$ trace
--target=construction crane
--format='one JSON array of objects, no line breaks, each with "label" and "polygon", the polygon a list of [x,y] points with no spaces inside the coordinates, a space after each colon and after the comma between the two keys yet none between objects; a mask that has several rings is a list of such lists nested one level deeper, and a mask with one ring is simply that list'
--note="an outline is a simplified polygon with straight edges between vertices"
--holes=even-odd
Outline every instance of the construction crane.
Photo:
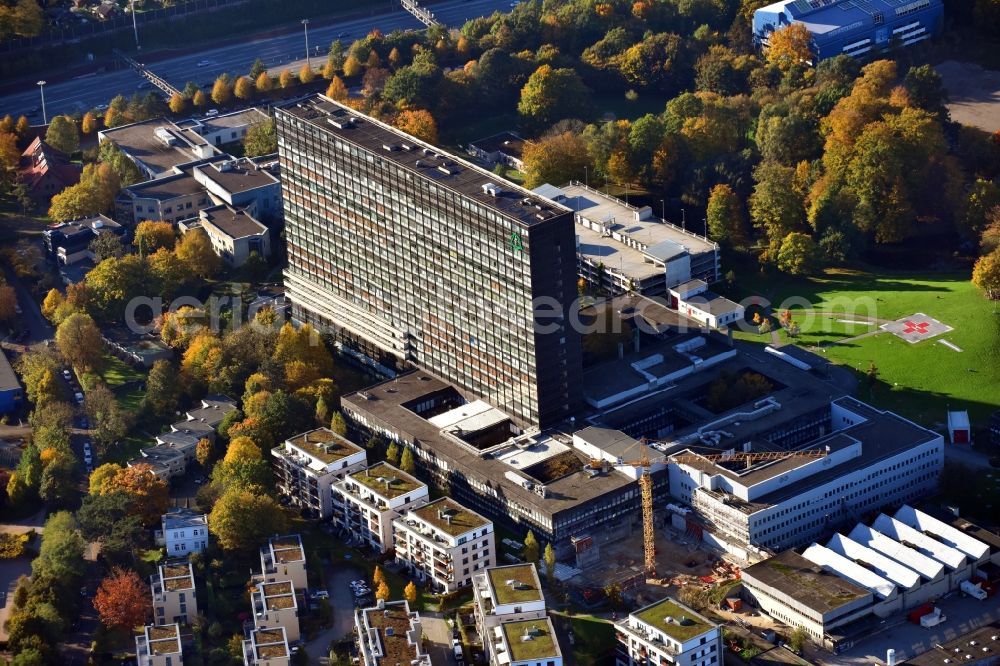
[{"label": "construction crane", "polygon": [[827,450],[801,450],[795,451],[736,452],[718,454],[681,454],[665,455],[652,458],[644,456],[636,460],[619,459],[613,462],[595,458],[590,460],[589,466],[594,469],[601,469],[608,466],[619,467],[634,467],[643,469],[639,482],[641,497],[643,526],[645,569],[648,576],[655,577],[655,532],[653,511],[654,507],[653,496],[653,481],[648,469],[655,464],[743,461],[749,466],[754,463],[792,458],[820,458],[827,455]]}]

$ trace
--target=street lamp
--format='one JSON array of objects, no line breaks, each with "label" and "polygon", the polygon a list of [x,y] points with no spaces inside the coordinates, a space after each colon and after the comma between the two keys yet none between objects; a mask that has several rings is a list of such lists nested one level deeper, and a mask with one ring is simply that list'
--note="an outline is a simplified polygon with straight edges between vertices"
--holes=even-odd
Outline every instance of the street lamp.
[{"label": "street lamp", "polygon": [[585,175],[585,187],[589,187],[589,174],[588,167],[584,165]]},{"label": "street lamp", "polygon": [[306,64],[311,67],[310,55],[309,50],[308,34],[308,30],[309,18],[300,20],[304,27],[305,42],[305,46]]},{"label": "street lamp", "polygon": [[683,207],[682,210],[682,229],[686,231],[686,211]]},{"label": "street lamp", "polygon": [[664,200],[660,200],[661,206],[661,220],[665,222],[665,204]]},{"label": "street lamp", "polygon": [[44,90],[44,86],[47,82],[43,80],[39,80],[37,83],[40,89],[41,99],[41,106],[43,118],[43,125],[47,125],[47,118],[45,102]]},{"label": "street lamp", "polygon": [[141,50],[141,46],[140,46],[137,27],[137,23],[135,7],[135,0],[131,0],[131,12],[133,20],[134,35],[136,44],[137,51]]}]

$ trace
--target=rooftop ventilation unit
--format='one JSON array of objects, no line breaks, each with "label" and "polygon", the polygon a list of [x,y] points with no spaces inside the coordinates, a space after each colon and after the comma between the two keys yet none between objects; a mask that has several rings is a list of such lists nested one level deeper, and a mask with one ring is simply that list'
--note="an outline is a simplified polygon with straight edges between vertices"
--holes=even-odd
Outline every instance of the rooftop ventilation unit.
[{"label": "rooftop ventilation unit", "polygon": [[484,194],[490,196],[495,197],[499,196],[502,190],[499,186],[493,183],[485,183],[482,187]]},{"label": "rooftop ventilation unit", "polygon": [[443,166],[445,165],[438,165],[437,170],[447,175],[453,175],[457,173],[457,169],[453,167]]},{"label": "rooftop ventilation unit", "polygon": [[328,123],[339,129],[345,129],[353,127],[355,120],[350,117],[346,117],[342,115],[332,116],[327,118]]}]

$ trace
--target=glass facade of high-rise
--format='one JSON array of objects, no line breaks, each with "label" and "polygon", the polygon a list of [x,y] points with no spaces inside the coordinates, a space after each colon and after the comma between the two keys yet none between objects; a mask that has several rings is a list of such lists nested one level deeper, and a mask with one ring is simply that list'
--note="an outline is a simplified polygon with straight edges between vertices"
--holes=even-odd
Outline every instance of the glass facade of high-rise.
[{"label": "glass facade of high-rise", "polygon": [[[572,213],[376,121],[318,96],[276,111],[288,247],[287,290],[296,317],[332,327],[342,343],[386,365],[405,366],[412,363],[497,406],[527,426],[554,422],[569,416],[579,397],[580,343],[566,316],[576,294],[575,247]],[[533,297],[562,308],[564,316],[543,319],[534,308]]]}]

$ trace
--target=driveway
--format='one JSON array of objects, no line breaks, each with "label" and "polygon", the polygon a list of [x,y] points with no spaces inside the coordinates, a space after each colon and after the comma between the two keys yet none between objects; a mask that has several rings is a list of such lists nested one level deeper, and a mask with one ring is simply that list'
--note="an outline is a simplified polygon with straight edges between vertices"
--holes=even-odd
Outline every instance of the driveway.
[{"label": "driveway", "polygon": [[327,590],[330,596],[329,600],[332,610],[332,626],[307,643],[304,648],[311,662],[324,665],[329,663],[328,655],[330,643],[339,640],[354,631],[354,605],[349,583],[354,580],[367,578],[364,570],[350,565],[336,564],[324,564],[323,574]]},{"label": "driveway", "polygon": [[431,659],[432,664],[454,664],[453,652],[451,648],[452,632],[445,619],[438,613],[420,613],[422,630],[427,642],[426,647]]},{"label": "driveway", "polygon": [[8,282],[16,292],[18,303],[22,309],[22,313],[19,317],[22,328],[26,328],[29,332],[29,338],[25,342],[30,345],[35,344],[54,337],[54,330],[41,313],[39,304],[35,300],[27,287],[10,266],[4,266],[4,273]]},{"label": "driveway", "polygon": [[4,626],[11,612],[13,593],[16,587],[18,578],[22,575],[28,575],[31,571],[30,560],[27,556],[11,560],[0,560],[0,641],[7,641],[8,634]]}]

